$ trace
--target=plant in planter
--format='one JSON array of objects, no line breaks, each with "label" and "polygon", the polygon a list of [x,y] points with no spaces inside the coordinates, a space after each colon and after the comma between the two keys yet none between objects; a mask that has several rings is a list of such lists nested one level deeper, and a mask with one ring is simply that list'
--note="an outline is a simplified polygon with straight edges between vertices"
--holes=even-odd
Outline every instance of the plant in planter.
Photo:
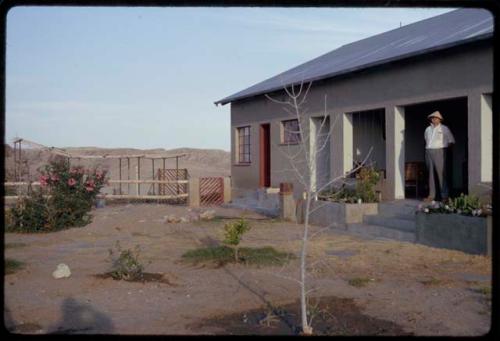
[{"label": "plant in planter", "polygon": [[473,195],[467,195],[461,194],[459,197],[452,199],[445,203],[432,201],[432,203],[425,205],[420,205],[417,211],[416,222],[416,241],[422,244],[435,247],[441,247],[458,250],[474,254],[491,254],[492,240],[491,241],[492,232],[491,217],[488,216],[491,211],[491,205],[482,206],[478,198]]},{"label": "plant in planter", "polygon": [[419,205],[417,212],[432,213],[452,213],[470,216],[484,216],[488,213],[491,213],[491,205],[482,205],[478,197],[471,195],[465,195],[462,193],[459,197],[451,198],[445,203],[433,201],[429,204],[423,204]]},{"label": "plant in planter", "polygon": [[354,189],[347,188],[344,183],[339,190],[323,192],[319,197],[328,201],[344,203],[374,203],[378,201],[377,192],[376,194],[375,187],[380,179],[380,173],[372,167],[367,166],[365,167],[361,167],[356,173],[356,184]]},{"label": "plant in planter", "polygon": [[356,185],[356,194],[359,199],[366,203],[375,202],[378,200],[375,189],[376,184],[380,181],[380,173],[376,171],[373,167],[362,167],[359,172],[356,176],[357,180]]}]

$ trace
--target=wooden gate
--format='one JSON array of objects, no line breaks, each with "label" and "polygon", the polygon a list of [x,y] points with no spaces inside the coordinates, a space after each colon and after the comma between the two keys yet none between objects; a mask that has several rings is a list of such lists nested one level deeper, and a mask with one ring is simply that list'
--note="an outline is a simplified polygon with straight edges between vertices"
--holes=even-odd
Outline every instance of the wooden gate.
[{"label": "wooden gate", "polygon": [[204,178],[200,178],[200,205],[204,206],[215,205],[219,205],[223,204],[224,200],[224,183],[222,177],[206,177]]},{"label": "wooden gate", "polygon": [[[189,176],[187,169],[158,169],[157,176],[158,180],[165,181],[188,180]],[[186,194],[188,193],[187,188],[187,184],[171,183],[173,184],[158,184],[159,192],[158,190],[159,195],[169,195]]]}]

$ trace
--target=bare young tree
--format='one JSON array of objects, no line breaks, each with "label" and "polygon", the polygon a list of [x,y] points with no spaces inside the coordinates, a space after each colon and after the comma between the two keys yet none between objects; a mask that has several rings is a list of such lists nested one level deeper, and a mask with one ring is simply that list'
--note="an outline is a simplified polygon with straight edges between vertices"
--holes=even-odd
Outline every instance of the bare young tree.
[{"label": "bare young tree", "polygon": [[[338,119],[337,115],[331,124],[327,124],[331,115],[327,112],[327,97],[324,98],[324,107],[319,127],[314,134],[310,133],[308,121],[309,117],[306,101],[312,82],[306,83],[302,82],[298,85],[293,84],[284,88],[286,96],[284,100],[279,100],[266,95],[270,101],[282,105],[284,110],[298,123],[294,129],[285,128],[285,134],[289,133],[297,137],[293,141],[297,142],[295,151],[289,147],[287,152],[282,152],[288,160],[293,174],[302,187],[304,195],[304,217],[300,256],[300,272],[299,279],[287,278],[298,283],[300,288],[301,321],[302,333],[308,335],[312,334],[311,318],[307,313],[308,294],[314,289],[308,289],[308,265],[306,261],[308,252],[308,241],[316,235],[330,228],[334,223],[309,236],[309,225],[310,217],[320,206],[312,208],[312,204],[317,198],[319,193],[330,188],[333,184],[341,182],[348,176],[363,167],[371,152],[371,148],[362,162],[345,174],[328,180],[323,183],[318,183],[317,179],[318,171],[315,166],[319,154],[329,145],[333,129]],[[328,128],[326,135],[322,134]]]}]

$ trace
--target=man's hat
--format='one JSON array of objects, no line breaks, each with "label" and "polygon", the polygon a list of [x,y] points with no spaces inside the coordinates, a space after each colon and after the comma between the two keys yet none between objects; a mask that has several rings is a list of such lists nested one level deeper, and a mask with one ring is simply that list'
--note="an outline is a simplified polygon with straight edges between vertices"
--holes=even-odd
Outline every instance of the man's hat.
[{"label": "man's hat", "polygon": [[439,118],[442,122],[444,119],[440,113],[439,111],[436,111],[432,113],[433,114],[428,115],[428,119],[432,119],[434,117]]}]

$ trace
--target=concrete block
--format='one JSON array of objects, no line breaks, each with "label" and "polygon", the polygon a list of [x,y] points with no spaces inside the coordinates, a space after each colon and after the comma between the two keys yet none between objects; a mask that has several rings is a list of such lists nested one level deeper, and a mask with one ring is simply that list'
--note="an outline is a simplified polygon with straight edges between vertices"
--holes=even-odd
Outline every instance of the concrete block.
[{"label": "concrete block", "polygon": [[190,178],[189,181],[188,188],[189,192],[188,203],[190,207],[199,207],[200,205],[200,182],[199,178]]},{"label": "concrete block", "polygon": [[345,204],[345,223],[359,223],[363,221],[363,215],[376,215],[378,212],[378,203],[362,203],[360,204]]},{"label": "concrete block", "polygon": [[416,231],[417,243],[419,243],[430,246],[457,250],[472,254],[480,254],[491,255],[492,241],[491,237],[492,233],[492,229],[491,218],[466,216],[457,214],[428,214],[419,212],[416,216]]},{"label": "concrete block", "polygon": [[229,177],[224,177],[223,180],[223,201],[224,203],[228,203],[231,202],[232,197],[231,196],[232,191],[231,184],[231,178]]},{"label": "concrete block", "polygon": [[382,226],[408,232],[415,232],[415,220],[401,219],[394,217],[390,217],[379,215],[368,215],[364,217],[363,222],[369,224]]},{"label": "concrete block", "polygon": [[279,202],[280,200],[280,218],[286,220],[296,222],[297,220],[296,203],[291,192],[286,194],[280,195]]},{"label": "concrete block", "polygon": [[311,223],[321,226],[329,226],[346,229],[347,224],[356,223],[361,223],[363,220],[363,216],[367,214],[377,214],[378,210],[378,203],[349,204],[345,203],[337,203],[319,200],[311,202],[311,212],[309,219]]},{"label": "concrete block", "polygon": [[362,224],[358,223],[354,223],[349,225],[347,229],[350,232],[355,233],[362,236],[368,237],[390,239],[407,242],[415,242],[415,233],[407,232],[378,225]]}]

